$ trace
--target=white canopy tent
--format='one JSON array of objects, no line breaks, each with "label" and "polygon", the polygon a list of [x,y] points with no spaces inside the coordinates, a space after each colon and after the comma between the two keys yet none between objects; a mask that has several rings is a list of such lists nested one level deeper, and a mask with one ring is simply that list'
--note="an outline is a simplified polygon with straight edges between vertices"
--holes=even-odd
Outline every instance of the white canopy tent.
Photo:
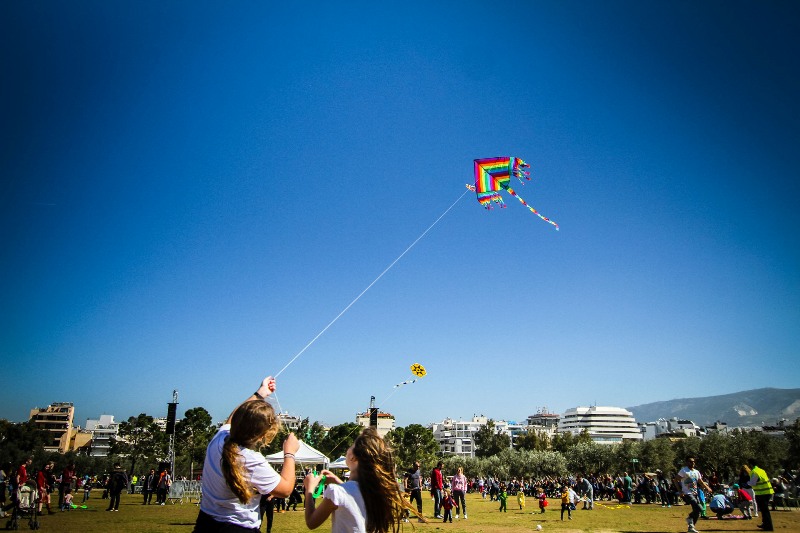
[{"label": "white canopy tent", "polygon": [[337,459],[328,465],[328,469],[347,469],[346,461],[344,456],[342,456]]},{"label": "white canopy tent", "polygon": [[[296,463],[303,464],[322,464],[324,468],[328,468],[330,460],[326,456],[314,448],[301,441],[303,440],[299,441],[300,447],[296,453],[294,454]],[[282,464],[284,460],[284,454],[283,451],[268,455],[265,457],[269,463],[277,463]]]}]

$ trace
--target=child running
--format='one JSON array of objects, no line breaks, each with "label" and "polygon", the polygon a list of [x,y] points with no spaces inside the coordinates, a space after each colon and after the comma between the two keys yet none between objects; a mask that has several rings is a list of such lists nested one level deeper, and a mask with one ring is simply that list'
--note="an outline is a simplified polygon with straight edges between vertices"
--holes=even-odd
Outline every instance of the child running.
[{"label": "child running", "polygon": [[571,520],[571,504],[572,506],[570,491],[569,487],[565,484],[562,488],[561,501],[561,519],[563,522],[564,511],[566,510],[568,515],[568,519]]},{"label": "child running", "polygon": [[536,487],[538,503],[540,510],[540,514],[545,513],[545,508],[549,505],[544,490],[540,487]]},{"label": "child running", "polygon": [[507,502],[508,496],[505,483],[501,482],[499,486],[498,499],[500,502],[500,507],[499,512],[507,512]]},{"label": "child running", "polygon": [[322,470],[326,485],[318,507],[313,494],[322,477],[308,474],[304,479],[305,497],[305,521],[308,529],[316,529],[332,515],[332,533],[398,533],[405,504],[395,479],[394,460],[391,449],[379,435],[375,428],[366,428],[356,439],[353,445],[346,451],[345,460],[350,472],[350,479],[345,483],[329,470]]},{"label": "child running", "polygon": [[518,491],[517,495],[517,499],[519,507],[520,510],[524,510],[525,504],[525,496],[524,491],[520,488]]}]

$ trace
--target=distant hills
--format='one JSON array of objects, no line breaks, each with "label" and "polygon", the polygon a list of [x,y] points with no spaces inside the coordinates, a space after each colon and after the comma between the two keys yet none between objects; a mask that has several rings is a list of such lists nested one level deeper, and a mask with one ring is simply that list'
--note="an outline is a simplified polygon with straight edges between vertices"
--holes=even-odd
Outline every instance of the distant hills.
[{"label": "distant hills", "polygon": [[709,425],[717,421],[725,422],[730,426],[749,426],[776,425],[782,419],[786,419],[788,423],[793,423],[796,418],[800,417],[800,389],[787,389],[764,388],[716,396],[697,398],[687,398],[656,402],[627,408],[639,423],[654,421],[660,418],[668,419],[674,417],[691,420],[700,426]]}]

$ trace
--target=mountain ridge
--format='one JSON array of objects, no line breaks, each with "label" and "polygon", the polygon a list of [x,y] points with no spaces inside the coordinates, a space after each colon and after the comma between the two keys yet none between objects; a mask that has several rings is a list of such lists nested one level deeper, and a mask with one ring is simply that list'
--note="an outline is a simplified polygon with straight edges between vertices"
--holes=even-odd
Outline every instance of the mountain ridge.
[{"label": "mountain ridge", "polygon": [[793,389],[761,388],[714,396],[676,399],[649,403],[627,408],[634,416],[639,423],[655,421],[661,418],[675,418],[691,420],[699,426],[710,425],[717,421],[726,422],[729,427],[775,425],[781,420],[786,419],[787,423],[793,423],[796,418],[800,417],[800,388]]}]

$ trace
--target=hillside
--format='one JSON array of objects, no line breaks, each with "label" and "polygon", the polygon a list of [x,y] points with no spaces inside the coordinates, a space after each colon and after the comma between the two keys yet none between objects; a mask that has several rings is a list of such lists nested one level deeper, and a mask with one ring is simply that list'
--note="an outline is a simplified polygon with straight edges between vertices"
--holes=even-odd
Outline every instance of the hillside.
[{"label": "hillside", "polygon": [[764,388],[723,395],[697,398],[687,398],[656,402],[626,408],[631,411],[638,422],[654,421],[660,418],[672,418],[689,419],[701,426],[711,424],[718,420],[734,426],[776,425],[779,420],[784,419],[791,423],[800,416],[800,389],[787,389]]}]

